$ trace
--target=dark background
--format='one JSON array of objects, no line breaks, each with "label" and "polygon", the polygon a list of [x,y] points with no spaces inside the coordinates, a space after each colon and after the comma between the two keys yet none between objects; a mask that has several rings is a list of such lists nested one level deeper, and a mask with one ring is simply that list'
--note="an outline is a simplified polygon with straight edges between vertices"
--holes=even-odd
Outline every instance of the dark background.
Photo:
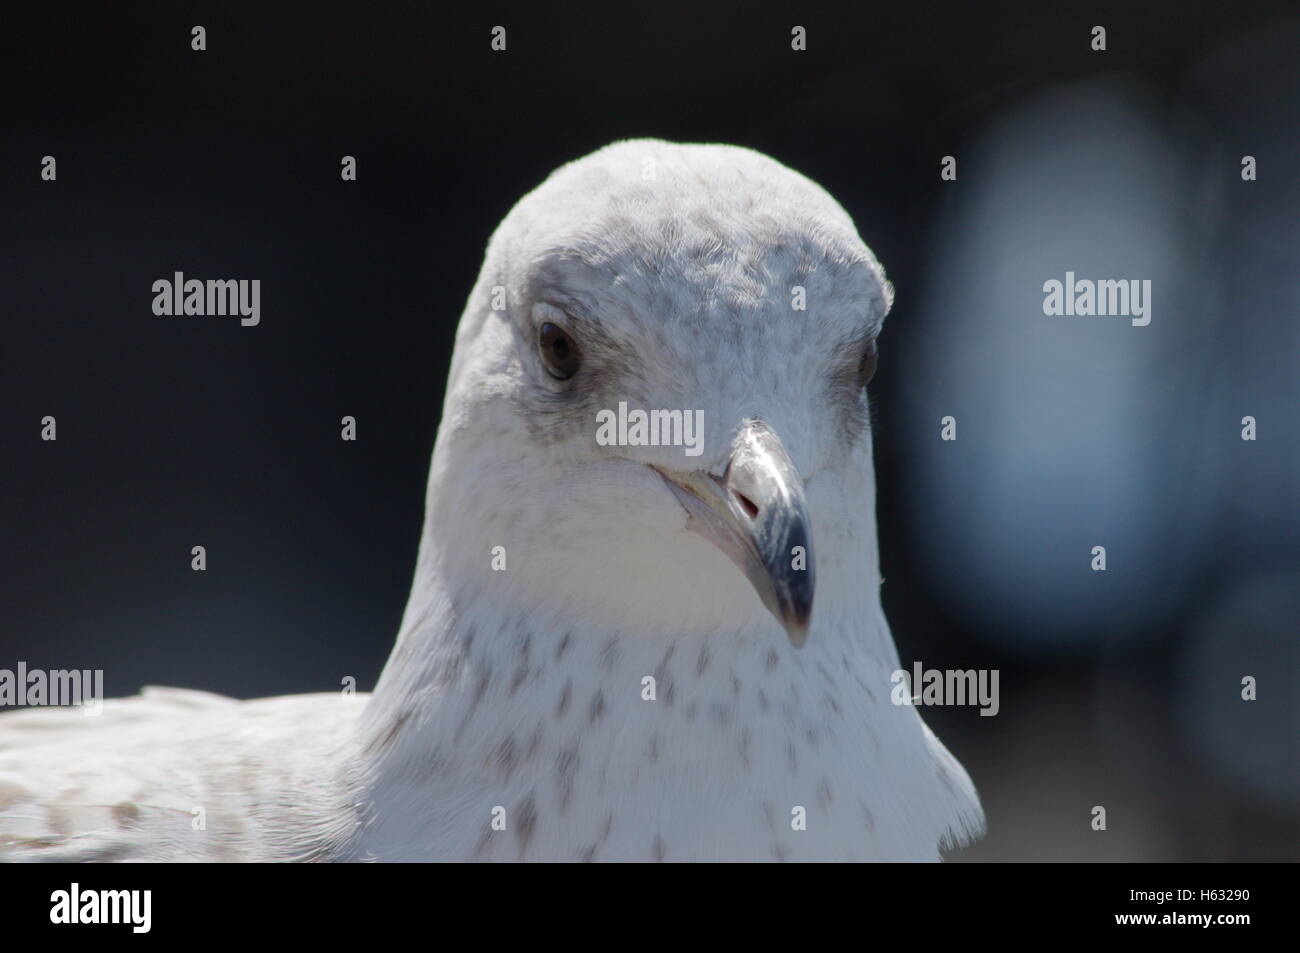
[{"label": "dark background", "polygon": [[[457,321],[491,231],[515,201],[558,165],[625,136],[730,142],[763,150],[820,182],[851,214],[898,289],[873,386],[884,597],[904,664],[999,669],[1002,711],[928,710],[926,718],[973,775],[989,815],[989,837],[954,859],[1141,860],[1295,859],[1300,850],[1300,491],[1297,212],[1300,14],[1284,4],[884,5],[510,7],[490,3],[468,14],[423,4],[275,9],[186,3],[6,12],[0,71],[0,482],[0,667],[103,668],[110,696],[168,683],[247,697],[374,685],[401,616],[422,523],[424,483]],[[1085,277],[1156,278],[1153,324],[1043,317],[1040,284],[1070,268]],[[179,269],[189,277],[262,279],[262,322],[153,316],[151,283]],[[938,417],[958,416],[959,442],[939,446]],[[1109,545],[1108,573],[1088,571],[1094,544]],[[940,156],[958,156],[958,182],[939,181]],[[1239,701],[1241,676],[1260,678],[1258,702]],[[1243,154],[1258,157],[1260,181],[1239,180]],[[1259,441],[1238,439],[1243,414],[1259,418]],[[344,413],[358,418],[358,443],[338,439]],[[342,155],[358,157],[358,182],[339,180]],[[808,27],[808,51],[790,51],[791,25]],[[508,27],[508,52],[489,51],[494,24]],[[58,442],[38,439],[44,415],[58,418]],[[1108,28],[1107,52],[1089,49],[1092,25]],[[41,156],[57,157],[58,181],[40,180]],[[207,546],[208,572],[189,569],[195,544]],[[1089,830],[1095,804],[1108,808],[1108,831]],[[207,52],[189,49],[194,24],[207,27]],[[1064,398],[1037,381],[1078,382]]]}]

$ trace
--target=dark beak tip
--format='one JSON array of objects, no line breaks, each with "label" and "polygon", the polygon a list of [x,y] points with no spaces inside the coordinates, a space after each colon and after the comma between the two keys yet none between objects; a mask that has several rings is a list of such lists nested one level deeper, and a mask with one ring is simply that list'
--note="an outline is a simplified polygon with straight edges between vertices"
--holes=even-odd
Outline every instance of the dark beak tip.
[{"label": "dark beak tip", "polygon": [[807,612],[794,612],[788,613],[782,618],[782,623],[791,644],[796,649],[803,649],[808,637],[811,612],[810,608]]}]

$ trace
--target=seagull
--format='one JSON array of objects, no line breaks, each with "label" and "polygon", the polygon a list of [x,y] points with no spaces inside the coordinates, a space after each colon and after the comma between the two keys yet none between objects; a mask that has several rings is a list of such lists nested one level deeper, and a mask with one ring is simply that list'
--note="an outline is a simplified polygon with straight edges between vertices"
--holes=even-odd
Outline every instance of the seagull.
[{"label": "seagull", "polygon": [[[882,605],[867,387],[893,290],[847,213],[817,184],[761,153],[733,146],[629,139],[562,166],[514,207],[495,232],[460,322],[427,487],[424,525],[411,592],[392,653],[372,694],[325,693],[243,701],[185,689],[146,689],[137,697],[105,701],[99,718],[70,709],[28,709],[0,716],[0,860],[167,861],[930,861],[982,834],[983,814],[970,777],[910,706],[891,699],[899,660]],[[601,415],[621,414],[614,439],[596,440]],[[701,422],[692,444],[684,441],[678,419]]]}]

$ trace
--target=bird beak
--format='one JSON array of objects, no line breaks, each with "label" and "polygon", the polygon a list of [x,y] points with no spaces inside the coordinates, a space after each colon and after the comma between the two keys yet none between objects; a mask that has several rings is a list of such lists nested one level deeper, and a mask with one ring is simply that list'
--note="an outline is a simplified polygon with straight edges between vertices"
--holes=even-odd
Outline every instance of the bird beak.
[{"label": "bird beak", "polygon": [[716,545],[744,572],[764,604],[784,628],[793,646],[800,649],[807,638],[815,587],[815,575],[803,481],[777,435],[759,419],[745,422],[734,440],[728,464],[721,478],[701,471],[686,473],[658,471],[689,514],[687,528],[697,531]]}]

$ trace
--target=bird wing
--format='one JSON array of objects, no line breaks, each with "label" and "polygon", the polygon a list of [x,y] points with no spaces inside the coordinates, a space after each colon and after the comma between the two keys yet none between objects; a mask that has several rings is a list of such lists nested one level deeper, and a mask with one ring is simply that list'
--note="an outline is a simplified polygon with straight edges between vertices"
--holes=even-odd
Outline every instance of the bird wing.
[{"label": "bird wing", "polygon": [[0,716],[0,861],[274,860],[319,858],[347,837],[352,822],[345,771],[356,718],[365,707],[364,696],[298,695],[245,701],[184,689],[147,688],[137,697],[104,700],[101,715],[89,716],[80,708],[22,710]]}]

